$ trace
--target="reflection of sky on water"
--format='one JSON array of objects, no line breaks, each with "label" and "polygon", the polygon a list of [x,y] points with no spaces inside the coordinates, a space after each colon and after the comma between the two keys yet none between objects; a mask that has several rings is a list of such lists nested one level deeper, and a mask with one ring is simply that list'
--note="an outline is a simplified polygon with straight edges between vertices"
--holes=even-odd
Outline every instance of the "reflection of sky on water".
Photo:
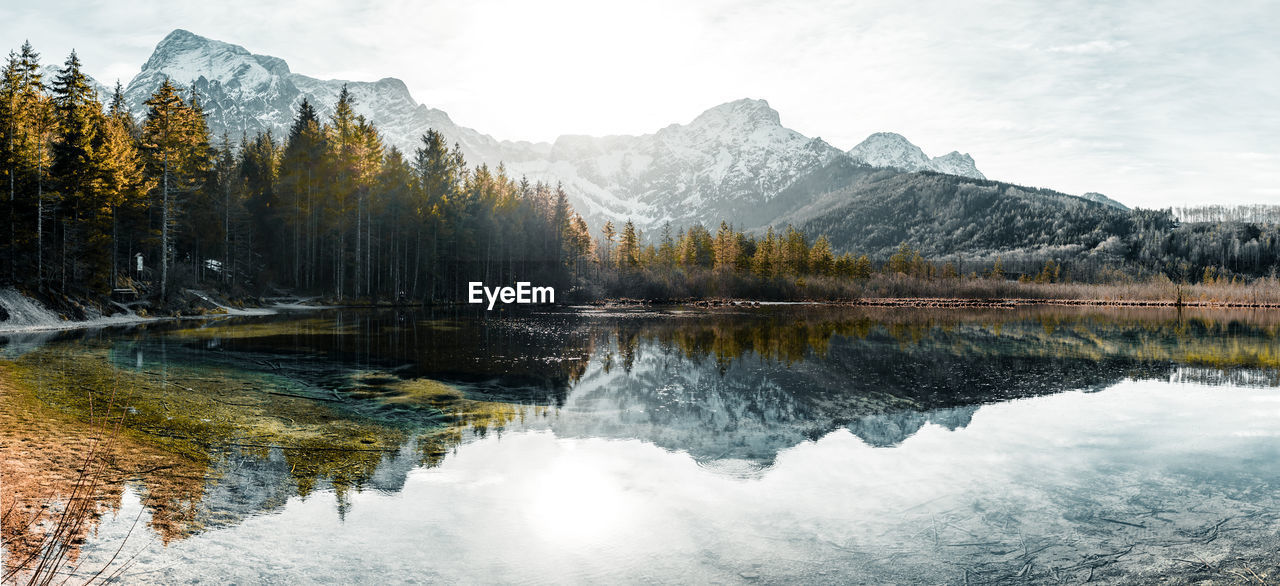
[{"label": "reflection of sky on water", "polygon": [[[762,473],[745,477],[704,468],[685,451],[667,450],[642,440],[563,437],[550,430],[511,431],[464,443],[438,468],[412,470],[399,492],[369,491],[350,494],[349,512],[339,520],[332,491],[291,499],[280,509],[170,544],[147,546],[131,572],[138,581],[179,581],[195,577],[214,582],[312,579],[339,582],[417,579],[475,582],[526,580],[553,582],[754,580],[978,583],[1022,575],[1040,581],[1129,580],[1179,568],[1175,558],[1218,560],[1230,555],[1275,551],[1276,494],[1280,484],[1280,397],[1275,390],[1127,381],[1097,393],[1070,392],[982,406],[957,430],[930,423],[892,448],[871,447],[844,427],[782,451]],[[104,543],[131,524],[137,501],[127,499],[124,510],[101,528]],[[145,544],[130,540],[129,552]]]},{"label": "reflection of sky on water", "polygon": [[[954,582],[1136,580],[1153,572],[1183,570],[1174,559],[1275,559],[1275,502],[1277,323],[1264,316],[1031,312],[877,312],[831,308],[771,308],[689,316],[644,310],[605,314],[557,312],[480,321],[360,311],[314,317],[210,322],[195,328],[174,325],[15,343],[17,360],[39,366],[41,359],[104,360],[142,380],[169,385],[145,396],[161,435],[169,401],[201,398],[249,409],[212,411],[233,417],[263,406],[262,417],[209,437],[213,460],[177,500],[191,504],[197,523],[160,547],[143,521],[125,551],[146,546],[133,570],[135,581],[298,581],[300,576],[343,583],[404,575],[470,583],[544,578],[548,581],[783,581]],[[331,423],[411,431],[369,450],[285,447],[304,433],[243,439],[276,432],[278,421],[323,433]],[[161,471],[135,486],[89,547],[90,558],[108,558]],[[459,390],[465,402],[414,404],[402,384],[438,380]]]}]

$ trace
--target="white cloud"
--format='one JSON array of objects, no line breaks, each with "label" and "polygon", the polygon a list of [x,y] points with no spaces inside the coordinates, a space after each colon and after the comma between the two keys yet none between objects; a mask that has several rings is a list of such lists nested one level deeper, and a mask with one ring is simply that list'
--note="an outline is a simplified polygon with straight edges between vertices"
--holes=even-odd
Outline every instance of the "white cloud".
[{"label": "white cloud", "polygon": [[1129,46],[1128,41],[1095,40],[1078,44],[1054,46],[1047,49],[1050,52],[1076,54],[1094,54],[1111,53]]},{"label": "white cloud", "polygon": [[1243,152],[1232,153],[1233,157],[1241,160],[1250,161],[1275,161],[1280,160],[1280,153]]}]

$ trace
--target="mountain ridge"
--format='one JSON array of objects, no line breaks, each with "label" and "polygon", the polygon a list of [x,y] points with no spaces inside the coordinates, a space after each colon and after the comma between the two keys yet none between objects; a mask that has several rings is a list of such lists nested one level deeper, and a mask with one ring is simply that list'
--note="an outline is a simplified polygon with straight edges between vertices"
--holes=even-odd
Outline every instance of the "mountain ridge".
[{"label": "mountain ridge", "polygon": [[932,171],[978,179],[987,179],[978,169],[970,154],[953,151],[942,156],[930,158],[923,151],[900,134],[889,132],[876,132],[847,152],[855,160],[876,167],[891,167],[911,172],[920,171]]},{"label": "mountain ridge", "polygon": [[[311,102],[323,117],[332,112],[338,92],[345,84],[355,99],[355,109],[376,124],[388,144],[411,154],[425,130],[434,129],[459,146],[470,164],[504,165],[508,174],[565,186],[571,202],[593,227],[629,219],[648,232],[667,222],[677,225],[730,221],[744,228],[762,227],[782,215],[810,204],[823,193],[789,189],[835,161],[908,172],[929,171],[985,180],[970,155],[954,151],[932,159],[899,133],[877,132],[846,152],[817,137],[811,138],[782,125],[781,115],[763,99],[739,99],[710,107],[687,122],[670,124],[647,134],[602,136],[562,135],[551,142],[506,141],[456,123],[445,111],[416,102],[403,80],[389,76],[376,81],[322,80],[294,72],[283,58],[254,54],[244,47],[177,29],[165,36],[126,89],[126,99],[138,116],[146,113],[142,103],[166,78],[192,87],[200,96],[215,135],[226,133],[233,139],[266,131],[283,138],[303,98]],[[778,214],[775,218],[761,217],[763,208]]]}]

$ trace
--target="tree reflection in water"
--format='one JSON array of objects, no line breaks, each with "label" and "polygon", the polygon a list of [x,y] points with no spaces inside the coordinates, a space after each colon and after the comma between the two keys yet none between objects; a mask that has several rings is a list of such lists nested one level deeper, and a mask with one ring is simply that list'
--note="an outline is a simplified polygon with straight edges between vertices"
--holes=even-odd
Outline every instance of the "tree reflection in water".
[{"label": "tree reflection in water", "polygon": [[132,482],[144,496],[150,530],[166,542],[282,507],[292,498],[332,491],[344,516],[354,490],[400,491],[411,470],[440,465],[463,441],[516,429],[550,429],[559,437],[637,439],[687,454],[700,464],[750,476],[772,465],[779,452],[843,428],[873,447],[894,447],[926,425],[964,428],[981,405],[1072,390],[1098,390],[1132,378],[1275,386],[1280,379],[1280,321],[1268,313],[1075,308],[1047,308],[970,311],[784,306],[767,308],[592,310],[522,313],[496,317],[455,311],[337,311],[273,318],[231,319],[6,340],[0,438],[6,457],[0,502],[5,508],[6,565],[41,541],[40,506],[70,497],[89,441],[97,432],[90,421],[95,399],[118,387],[126,428],[110,449],[82,531],[91,531],[99,515],[118,509],[125,486]]}]

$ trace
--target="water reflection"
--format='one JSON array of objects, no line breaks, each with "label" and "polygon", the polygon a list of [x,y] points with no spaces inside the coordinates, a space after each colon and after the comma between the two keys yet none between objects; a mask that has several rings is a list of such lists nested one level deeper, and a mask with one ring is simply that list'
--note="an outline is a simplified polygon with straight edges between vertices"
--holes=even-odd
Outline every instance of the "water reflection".
[{"label": "water reflection", "polygon": [[[333,494],[339,523],[387,521],[369,495],[405,498],[420,471],[452,466],[489,470],[539,494],[540,532],[566,527],[565,541],[593,534],[587,526],[631,526],[652,503],[629,504],[629,490],[606,498],[614,481],[630,482],[655,457],[663,468],[682,458],[698,469],[697,490],[721,490],[724,482],[794,482],[784,462],[821,444],[828,467],[844,464],[872,475],[914,466],[903,447],[924,442],[948,457],[980,460],[996,446],[1053,450],[1097,474],[1126,442],[1141,443],[1173,431],[1126,425],[1134,417],[1168,420],[1168,407],[1130,399],[1115,405],[1125,420],[1100,426],[1088,421],[1058,421],[1059,438],[1022,425],[1024,414],[1002,418],[1008,444],[970,445],[958,434],[995,408],[1010,409],[1018,398],[1081,396],[1133,380],[1275,387],[1280,369],[1276,347],[1280,324],[1271,314],[1057,309],[963,312],[780,307],[719,311],[650,310],[529,313],[496,318],[456,313],[342,311],[263,319],[236,319],[9,340],[4,364],[7,465],[1,500],[6,507],[72,493],[70,469],[85,447],[67,435],[102,435],[88,420],[107,392],[117,391],[127,430],[112,442],[112,474],[95,494],[102,513],[127,509],[131,498],[162,540],[229,532],[267,512],[294,517],[309,494]],[[799,491],[807,497],[771,512],[779,526],[801,524],[788,539],[822,543],[816,551],[861,552],[888,547],[867,536],[820,537],[830,529],[805,500],[828,501],[870,489],[851,477],[840,477]],[[1116,529],[1149,524],[1067,510],[1082,488],[1066,471],[1045,478],[1019,477],[1066,519],[1032,520],[1019,499],[1003,502],[1005,518],[1042,531],[1038,523]],[[1236,453],[1225,442],[1205,453],[1224,462],[1218,474],[1190,475],[1190,464],[1146,490],[1176,501],[1172,490],[1223,491],[1222,482],[1270,487],[1274,481],[1221,456],[1235,453],[1266,460],[1257,438]],[[578,462],[554,474],[526,469],[526,444],[550,437],[560,446],[627,446],[612,465]],[[965,516],[948,510],[946,524],[994,541],[965,554],[974,581],[1005,552],[1010,533],[993,538],[991,502]],[[40,524],[6,524],[5,546],[11,553],[39,539]],[[788,576],[779,567],[757,568],[735,558],[729,576]],[[993,490],[1009,479],[969,478],[970,483],[931,491]],[[874,500],[843,513],[870,520],[895,508]],[[937,572],[938,551],[911,553],[906,559]],[[1269,507],[1248,494],[1230,494],[1214,511],[1244,503]],[[918,481],[951,484],[933,463]],[[900,559],[860,561],[888,572]],[[1099,497],[1118,489],[1097,478]],[[1251,418],[1252,434],[1274,433]],[[817,556],[792,542],[799,560]],[[85,546],[101,552],[110,535]],[[950,529],[934,527],[936,547]],[[712,506],[725,515],[740,502]],[[671,456],[638,455],[654,447]]]}]

